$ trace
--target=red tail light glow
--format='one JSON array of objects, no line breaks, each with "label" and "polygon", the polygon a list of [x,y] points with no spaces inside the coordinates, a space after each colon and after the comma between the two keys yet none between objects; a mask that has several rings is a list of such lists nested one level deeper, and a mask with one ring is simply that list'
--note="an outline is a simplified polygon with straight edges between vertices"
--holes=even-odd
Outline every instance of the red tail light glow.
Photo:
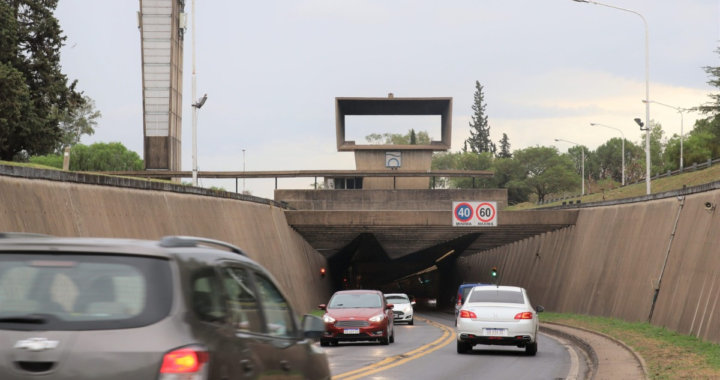
[{"label": "red tail light glow", "polygon": [[477,318],[477,315],[473,312],[465,310],[461,310],[460,313],[460,317],[463,318]]},{"label": "red tail light glow", "polygon": [[513,318],[517,320],[520,319],[533,319],[533,313],[531,312],[522,312],[524,313],[519,313]]},{"label": "red tail light glow", "polygon": [[160,373],[195,373],[200,371],[205,363],[208,362],[209,356],[207,352],[200,350],[186,347],[169,352],[164,357]]}]

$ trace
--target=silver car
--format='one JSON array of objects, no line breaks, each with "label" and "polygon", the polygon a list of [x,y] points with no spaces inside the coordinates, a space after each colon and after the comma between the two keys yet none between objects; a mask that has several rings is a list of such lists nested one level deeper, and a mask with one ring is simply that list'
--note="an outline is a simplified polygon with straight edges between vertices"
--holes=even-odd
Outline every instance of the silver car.
[{"label": "silver car", "polygon": [[539,321],[536,314],[545,310],[539,305],[534,310],[524,288],[508,286],[475,286],[469,293],[465,302],[459,311],[457,322],[457,352],[462,354],[470,351],[474,345],[493,345],[516,346],[520,348],[524,348],[527,354],[533,356],[537,354]]},{"label": "silver car", "polygon": [[[282,376],[289,378],[331,379],[326,355],[311,339],[321,337],[325,326],[320,318],[306,316],[301,325],[285,296],[269,273],[244,255],[241,250],[226,243],[197,238],[167,237],[159,241],[17,237],[0,234],[0,380],[12,380],[45,378],[56,380],[116,379],[155,380],[253,379]],[[220,245],[231,252],[207,247],[202,244]]]}]

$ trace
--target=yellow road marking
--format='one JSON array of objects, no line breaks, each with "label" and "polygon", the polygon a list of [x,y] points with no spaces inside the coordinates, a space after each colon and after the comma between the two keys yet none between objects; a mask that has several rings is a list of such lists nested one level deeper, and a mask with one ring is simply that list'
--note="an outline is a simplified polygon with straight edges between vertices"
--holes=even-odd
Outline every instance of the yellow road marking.
[{"label": "yellow road marking", "polygon": [[417,317],[416,318],[441,329],[444,331],[443,335],[438,339],[432,342],[407,353],[389,357],[381,361],[356,370],[350,371],[333,377],[332,380],[355,380],[373,374],[401,365],[426,355],[446,346],[456,340],[454,332],[451,328],[435,322]]}]

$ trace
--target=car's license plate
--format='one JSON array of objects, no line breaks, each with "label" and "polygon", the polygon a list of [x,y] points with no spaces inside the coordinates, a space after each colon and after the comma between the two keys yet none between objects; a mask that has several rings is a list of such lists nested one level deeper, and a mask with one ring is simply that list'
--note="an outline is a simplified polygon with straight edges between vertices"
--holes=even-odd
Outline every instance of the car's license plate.
[{"label": "car's license plate", "polygon": [[491,328],[487,329],[483,329],[483,335],[488,336],[507,336],[507,329]]},{"label": "car's license plate", "polygon": [[344,329],[344,334],[359,334],[360,332],[360,330],[358,329]]}]

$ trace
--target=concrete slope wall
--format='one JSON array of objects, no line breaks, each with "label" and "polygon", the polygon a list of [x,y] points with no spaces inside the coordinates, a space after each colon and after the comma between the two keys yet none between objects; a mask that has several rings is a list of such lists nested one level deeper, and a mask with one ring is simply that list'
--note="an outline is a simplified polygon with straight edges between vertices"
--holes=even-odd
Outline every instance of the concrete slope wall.
[{"label": "concrete slope wall", "polygon": [[[704,202],[720,203],[720,190],[686,196],[684,206],[680,212],[682,202],[675,198],[626,205],[581,209],[575,226],[541,235],[516,243],[460,259],[456,263],[456,278],[460,281],[474,281],[491,282],[490,273],[493,266],[499,267],[501,284],[521,286],[527,289],[534,304],[543,305],[549,311],[568,312],[618,318],[630,321],[646,321],[650,314],[656,285],[666,258],[668,259],[652,319],[653,324],[720,343],[720,306],[718,302],[720,291],[720,209],[709,213],[705,209]],[[679,210],[679,217],[674,240],[668,254],[669,244]]]},{"label": "concrete slope wall", "polygon": [[0,176],[0,231],[43,233],[57,236],[155,239],[168,235],[192,235],[228,241],[244,249],[249,256],[267,268],[281,284],[299,313],[306,313],[317,304],[326,302],[332,293],[330,281],[319,277],[320,267],[326,267],[326,260],[292,229],[288,226],[283,210],[269,205],[224,198],[157,191],[41,180],[33,180]]}]

